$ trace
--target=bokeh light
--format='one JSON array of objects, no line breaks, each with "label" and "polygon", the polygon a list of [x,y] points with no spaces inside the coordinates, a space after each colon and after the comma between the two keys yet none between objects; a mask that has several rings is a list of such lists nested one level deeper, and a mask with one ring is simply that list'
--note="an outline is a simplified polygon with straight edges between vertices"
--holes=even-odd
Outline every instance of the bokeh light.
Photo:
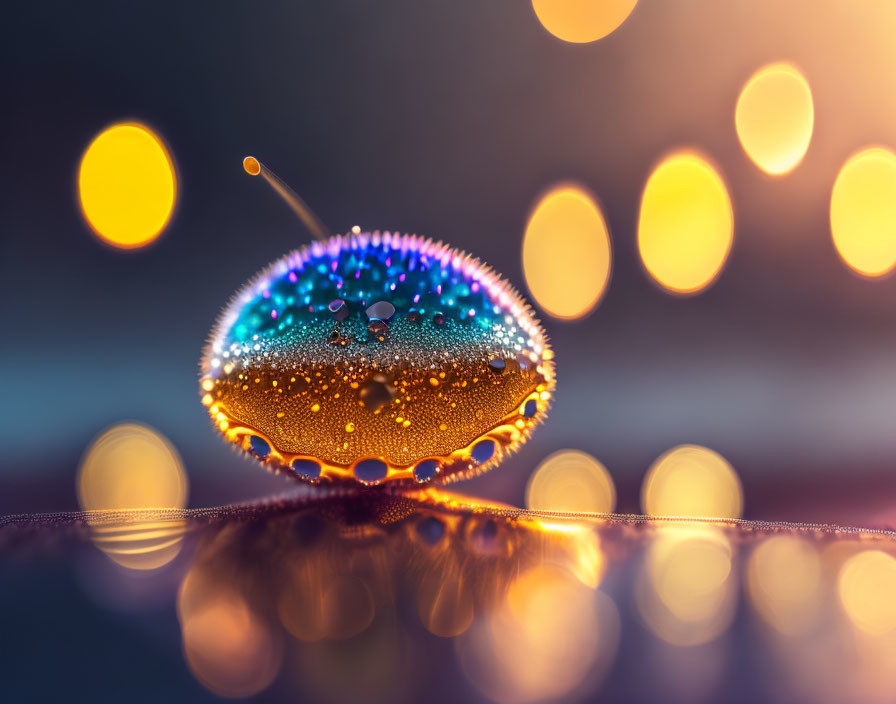
[{"label": "bokeh light", "polygon": [[604,37],[611,33],[625,21],[635,7],[637,0],[532,0],[533,9],[542,25],[553,35],[565,41],[573,43],[585,43],[595,41]]},{"label": "bokeh light", "polygon": [[718,530],[705,527],[674,527],[660,531],[650,544],[645,555],[643,567],[636,584],[636,604],[644,623],[655,636],[671,644],[681,646],[694,646],[713,641],[731,625],[736,605],[737,590],[732,571],[732,554],[729,542]]},{"label": "bokeh light", "polygon": [[822,573],[821,559],[810,541],[795,536],[778,535],[765,540],[758,545],[750,556],[747,568],[747,589],[755,609],[767,623],[782,634],[792,635],[804,632],[812,623],[820,608],[822,597],[821,585]]},{"label": "bokeh light", "polygon": [[638,228],[638,249],[646,270],[659,284],[671,291],[682,294],[695,293],[705,288],[717,277],[729,254],[733,240],[733,211],[726,185],[715,168],[703,157],[691,151],[679,151],[668,156],[657,165],[647,180],[641,200]]},{"label": "bokeh light", "polygon": [[616,491],[612,478],[604,465],[587,453],[572,449],[554,452],[542,462],[530,477],[526,491],[526,505],[531,510],[580,513],[612,513],[616,503]]},{"label": "bokeh light", "polygon": [[417,596],[418,610],[421,621],[428,631],[440,637],[455,637],[466,631],[472,623],[474,616],[474,601],[469,579],[465,579],[460,567],[455,560],[451,560],[443,570],[428,572],[421,581]]},{"label": "bokeh light", "polygon": [[95,137],[82,156],[78,176],[78,194],[83,215],[94,232],[101,240],[118,248],[129,249],[145,246],[157,238],[169,222],[176,200],[177,180],[173,161],[161,138],[148,128],[135,122],[111,125]]},{"label": "bokeh light", "polygon": [[81,508],[86,511],[111,510],[184,508],[187,499],[188,482],[181,459],[176,449],[162,434],[146,425],[125,421],[107,428],[90,445],[82,458],[78,474],[78,497]]},{"label": "bokeh light", "polygon": [[153,520],[120,519],[106,522],[91,516],[88,520],[91,539],[94,545],[120,566],[141,571],[157,569],[167,564],[177,556],[181,549],[184,536],[187,530],[187,523],[185,519],[159,517]]},{"label": "bokeh light", "polygon": [[641,504],[645,514],[657,516],[679,516],[729,518],[737,518],[741,516],[743,504],[743,493],[740,479],[731,465],[719,454],[705,447],[697,445],[682,445],[671,449],[659,457],[649,469],[642,483]]},{"label": "bokeh light", "polygon": [[773,175],[780,175],[791,171],[803,158],[811,140],[814,123],[814,110],[811,90],[807,81],[799,70],[787,63],[776,63],[760,69],[750,77],[744,86],[737,102],[735,113],[735,123],[737,134],[746,153],[761,170]]},{"label": "bokeh light", "polygon": [[186,599],[182,596],[192,586],[186,579],[179,596],[183,650],[186,661],[194,675],[207,689],[223,697],[247,697],[257,693],[269,686],[278,673],[282,662],[282,645],[259,615],[255,613],[238,593],[225,587],[212,588],[200,598]]},{"label": "bokeh light", "polygon": [[611,268],[611,247],[609,233],[603,216],[595,200],[582,188],[572,185],[561,185],[551,190],[540,199],[531,214],[525,232],[522,251],[524,273],[529,290],[540,307],[550,315],[563,319],[579,319],[588,313],[597,305],[608,284]]},{"label": "bokeh light", "polygon": [[854,625],[861,630],[872,635],[879,636],[891,633],[896,627],[896,558],[889,554],[879,550],[865,550],[849,558],[840,569],[838,580],[838,593],[844,610]]},{"label": "bokeh light", "polygon": [[526,570],[509,587],[504,603],[489,613],[485,619],[456,642],[462,666],[473,684],[491,699],[508,704],[521,704],[559,698],[576,691],[586,679],[594,687],[615,656],[618,645],[620,625],[618,612],[608,596],[585,586],[571,574],[559,568],[543,565]]},{"label": "bokeh light", "polygon": [[187,503],[188,481],[179,453],[166,438],[155,430],[142,424],[127,422],[108,427],[94,440],[85,452],[78,471],[77,487],[79,504],[83,510],[103,512],[87,516],[92,540],[112,560],[125,567],[142,570],[154,569],[166,564],[178,554],[187,524],[180,516],[108,514],[112,512],[151,509],[182,509]]},{"label": "bokeh light", "polygon": [[830,209],[831,232],[836,249],[846,264],[855,271],[870,278],[890,272],[896,264],[896,154],[882,147],[870,147],[849,158],[839,171],[832,190]]}]

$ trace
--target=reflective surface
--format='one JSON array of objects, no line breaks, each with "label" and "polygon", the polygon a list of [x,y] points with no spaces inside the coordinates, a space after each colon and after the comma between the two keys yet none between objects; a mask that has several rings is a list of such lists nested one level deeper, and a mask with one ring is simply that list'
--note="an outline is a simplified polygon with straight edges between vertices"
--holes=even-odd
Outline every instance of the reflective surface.
[{"label": "reflective surface", "polygon": [[[573,701],[605,696],[612,701],[892,701],[896,686],[889,674],[896,661],[896,620],[889,597],[896,573],[893,533],[814,525],[534,513],[429,490],[403,495],[384,490],[322,494],[312,489],[268,502],[219,509],[119,511],[10,517],[0,521],[1,594],[19,608],[6,611],[8,632],[1,674],[13,701],[50,691],[44,669],[51,663],[85,701],[147,695],[180,702],[258,695],[260,701]],[[145,559],[130,569],[96,541],[98,534],[144,556],[167,554],[173,534],[184,541],[176,558],[148,571]]]}]

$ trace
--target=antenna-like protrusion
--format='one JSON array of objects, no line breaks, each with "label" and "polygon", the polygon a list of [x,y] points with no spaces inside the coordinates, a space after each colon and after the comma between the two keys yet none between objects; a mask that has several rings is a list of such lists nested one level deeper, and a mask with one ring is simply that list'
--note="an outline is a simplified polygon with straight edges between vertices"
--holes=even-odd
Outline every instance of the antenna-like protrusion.
[{"label": "antenna-like protrusion", "polygon": [[326,241],[328,231],[320,220],[303,200],[284,182],[270,169],[253,156],[246,156],[243,161],[244,171],[253,176],[262,176],[268,183],[283,199],[297,215],[309,231],[320,241]]}]

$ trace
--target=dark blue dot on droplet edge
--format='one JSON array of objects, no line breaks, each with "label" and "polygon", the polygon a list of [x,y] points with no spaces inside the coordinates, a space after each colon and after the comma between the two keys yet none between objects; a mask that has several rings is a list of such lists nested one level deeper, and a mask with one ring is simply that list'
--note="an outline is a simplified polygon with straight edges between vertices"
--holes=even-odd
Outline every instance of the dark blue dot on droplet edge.
[{"label": "dark blue dot on droplet edge", "polygon": [[537,412],[537,402],[533,399],[529,399],[525,404],[523,414],[526,418],[531,418],[535,416]]},{"label": "dark blue dot on droplet edge", "polygon": [[292,470],[299,476],[310,479],[316,479],[320,477],[321,467],[319,463],[313,460],[307,459],[295,459],[291,464]]},{"label": "dark blue dot on droplet edge", "polygon": [[495,450],[495,441],[488,439],[479,442],[474,446],[471,453],[472,457],[479,465],[487,462],[493,457]]},{"label": "dark blue dot on droplet edge", "polygon": [[428,459],[420,462],[414,467],[413,475],[415,480],[419,482],[425,482],[430,480],[436,476],[439,469],[439,464],[434,460]]},{"label": "dark blue dot on droplet edge", "polygon": [[259,436],[251,435],[249,438],[249,452],[262,459],[266,458],[270,453],[271,449],[269,443]]},{"label": "dark blue dot on droplet edge", "polygon": [[381,460],[372,458],[363,460],[357,463],[354,468],[354,476],[361,481],[370,483],[382,480],[386,477],[388,470],[388,466]]}]

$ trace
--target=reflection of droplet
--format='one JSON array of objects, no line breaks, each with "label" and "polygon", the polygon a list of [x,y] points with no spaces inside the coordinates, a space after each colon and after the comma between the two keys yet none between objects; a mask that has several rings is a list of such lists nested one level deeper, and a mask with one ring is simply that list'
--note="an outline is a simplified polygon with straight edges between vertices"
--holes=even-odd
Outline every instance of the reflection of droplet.
[{"label": "reflection of droplet", "polygon": [[696,445],[682,445],[667,451],[654,462],[643,481],[641,499],[643,511],[649,515],[671,516],[740,517],[743,503],[743,493],[739,478],[731,465],[719,454],[707,448]]},{"label": "reflection of droplet", "polygon": [[627,18],[635,7],[637,0],[532,0],[533,9],[544,28],[559,39],[572,43],[585,43],[595,41],[608,35],[618,28]]},{"label": "reflection of droplet", "polygon": [[767,623],[783,634],[794,634],[805,631],[818,611],[822,597],[821,586],[821,561],[813,545],[807,540],[787,535],[777,535],[764,540],[756,547],[749,559],[747,585],[751,599],[756,609]]},{"label": "reflection of droplet", "polygon": [[160,517],[117,520],[106,522],[97,517],[88,518],[91,542],[118,565],[134,570],[153,570],[169,563],[180,552],[187,527],[186,521],[181,518]]},{"label": "reflection of droplet", "polygon": [[847,265],[855,271],[866,276],[880,276],[889,272],[896,266],[896,154],[882,147],[872,147],[853,155],[841,168],[833,187],[830,205],[831,232],[837,251]]},{"label": "reflection of droplet", "polygon": [[427,573],[418,589],[418,610],[421,620],[428,631],[440,637],[449,638],[456,637],[468,629],[474,618],[474,605],[472,592],[463,578],[463,574],[456,565],[451,564],[435,572]]},{"label": "reflection of droplet", "polygon": [[184,655],[192,672],[207,689],[221,696],[230,697],[246,697],[258,693],[270,685],[279,671],[282,660],[282,645],[270,630],[264,620],[250,608],[242,596],[224,587],[212,588],[209,593],[194,595],[195,603],[184,597],[191,581],[189,573],[182,585],[178,600],[180,611]]},{"label": "reflection of droplet", "polygon": [[600,591],[588,588],[569,572],[550,565],[538,565],[517,576],[507,590],[504,602],[486,613],[455,643],[464,671],[474,686],[493,700],[505,704],[533,704],[537,702],[580,699],[593,702],[593,691],[612,664],[618,645],[620,629],[619,614],[609,597]]},{"label": "reflection of droplet", "polygon": [[794,67],[786,63],[777,63],[762,68],[752,75],[743,88],[737,102],[735,113],[735,127],[741,143],[748,156],[765,172],[777,175],[789,172],[800,162],[807,151],[812,134],[814,121],[814,110],[811,90],[804,76]]},{"label": "reflection of droplet", "polygon": [[715,168],[700,155],[687,151],[679,151],[665,158],[649,176],[642,195],[638,225],[638,249],[646,270],[663,287],[677,293],[695,293],[705,288],[717,277],[729,254],[733,240],[733,212],[727,188]]},{"label": "reflection of droplet", "polygon": [[709,642],[717,638],[729,627],[734,616],[737,596],[730,545],[722,533],[714,529],[702,527],[687,528],[676,526],[660,532],[652,541],[645,556],[645,563],[636,584],[636,604],[645,624],[658,637],[674,645],[693,646]]},{"label": "reflection of droplet", "polygon": [[385,376],[380,375],[376,375],[361,388],[359,395],[362,402],[369,411],[375,412],[393,400],[395,393],[395,389],[387,380]]},{"label": "reflection of droplet", "polygon": [[360,461],[356,464],[354,470],[354,474],[357,479],[366,483],[375,483],[385,478],[388,470],[386,463],[379,459],[371,458]]},{"label": "reflection of droplet", "polygon": [[78,192],[83,215],[93,230],[103,241],[120,248],[134,248],[147,245],[158,237],[167,225],[175,205],[177,182],[173,163],[167,149],[159,137],[144,125],[126,123],[111,126],[95,137],[82,156],[78,176]]},{"label": "reflection of droplet", "polygon": [[838,592],[842,606],[851,620],[859,629],[873,635],[883,635],[896,631],[896,601],[893,597],[896,592],[896,558],[880,550],[865,550],[853,556],[845,562],[840,571],[838,579]]},{"label": "reflection of droplet", "polygon": [[577,319],[587,314],[597,305],[609,282],[611,266],[611,248],[608,230],[603,216],[593,197],[580,187],[567,185],[554,188],[541,198],[529,217],[523,240],[523,267],[528,287],[539,306],[552,316],[563,319]]},{"label": "reflection of droplet", "polygon": [[526,506],[533,510],[582,513],[610,513],[615,509],[616,495],[614,483],[607,469],[591,455],[577,450],[561,450],[546,458],[534,472],[527,485],[526,494]]},{"label": "reflection of droplet", "polygon": [[374,320],[389,321],[395,314],[395,307],[390,301],[378,301],[367,308],[365,312],[369,319]]},{"label": "reflection of droplet", "polygon": [[435,545],[441,540],[445,533],[445,527],[444,523],[434,516],[427,516],[418,521],[415,527],[418,535],[426,542],[431,545]]}]

